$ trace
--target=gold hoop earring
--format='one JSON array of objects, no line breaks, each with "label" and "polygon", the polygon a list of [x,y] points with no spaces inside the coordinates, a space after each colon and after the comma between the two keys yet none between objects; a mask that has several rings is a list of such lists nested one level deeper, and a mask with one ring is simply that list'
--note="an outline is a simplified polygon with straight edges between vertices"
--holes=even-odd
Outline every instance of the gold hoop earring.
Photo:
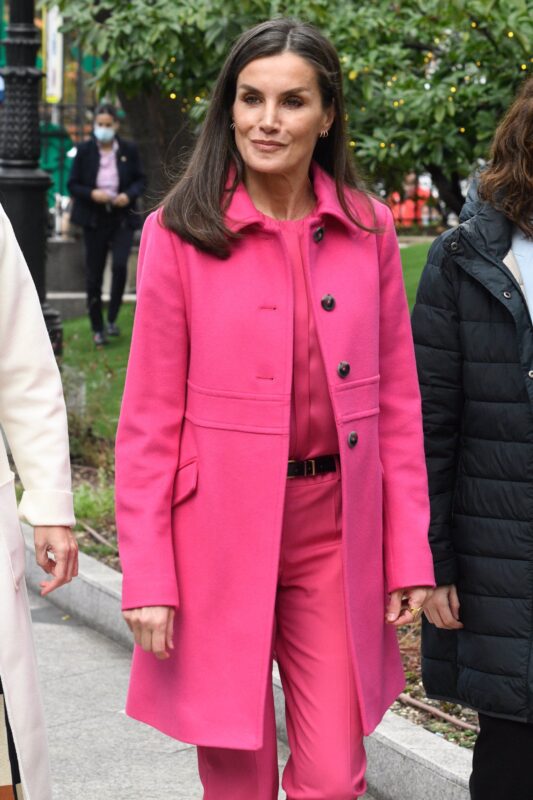
[{"label": "gold hoop earring", "polygon": [[329,135],[329,130],[327,129],[322,131],[319,133],[320,138],[327,138]]}]

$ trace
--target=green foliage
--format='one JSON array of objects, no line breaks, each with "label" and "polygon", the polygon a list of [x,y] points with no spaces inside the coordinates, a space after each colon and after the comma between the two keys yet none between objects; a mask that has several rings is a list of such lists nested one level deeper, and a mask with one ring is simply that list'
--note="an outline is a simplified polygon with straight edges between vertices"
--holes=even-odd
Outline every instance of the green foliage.
[{"label": "green foliage", "polygon": [[74,494],[74,507],[76,519],[84,522],[99,529],[114,527],[114,491],[112,482],[102,471],[97,487],[87,483],[82,483],[76,487]]},{"label": "green foliage", "polygon": [[380,178],[390,185],[398,184],[400,176],[414,167],[420,170],[440,167],[446,175],[454,171],[466,177],[486,154],[498,120],[509,104],[521,81],[533,68],[530,43],[533,39],[533,3],[522,0],[492,0],[439,2],[434,0],[422,4],[410,0],[401,3],[381,2],[366,5],[346,4],[346,17],[330,32],[341,54],[347,80],[347,97],[357,156],[374,178]]},{"label": "green foliage", "polygon": [[[111,472],[113,467],[114,455],[112,422],[102,414],[108,404],[104,401],[101,405],[101,414],[97,418],[89,416],[81,416],[75,413],[69,412],[68,417],[70,456],[73,463],[99,468]],[[94,425],[99,425],[108,431],[108,437],[100,435],[94,433]]]},{"label": "green foliage", "polygon": [[337,46],[345,70],[349,125],[357,157],[373,180],[382,180],[387,188],[400,185],[402,175],[409,169],[441,168],[445,174],[467,175],[487,153],[488,144],[498,120],[523,77],[533,70],[530,43],[533,39],[533,0],[427,0],[423,5],[416,0],[355,3],[351,0],[338,0],[333,7],[327,0],[195,0],[85,0],[58,0],[69,30],[79,32],[86,49],[104,58],[97,80],[102,92],[116,93],[118,89],[134,94],[156,86],[196,117],[200,116],[210,87],[231,44],[241,31],[264,19],[281,15],[298,17],[318,25]]},{"label": "green foliage", "polygon": [[[114,492],[112,475],[100,469],[97,482],[79,482],[74,488],[74,508],[77,521],[76,529],[76,537],[82,551],[105,562],[116,569],[118,565],[116,542]],[[88,534],[86,525],[101,535],[104,534],[103,541],[98,538],[95,539],[95,534]],[[106,538],[110,544],[105,543]]]},{"label": "green foliage", "polygon": [[58,4],[65,17],[65,30],[80,34],[85,49],[105,59],[96,79],[103,92],[115,93],[118,88],[133,94],[156,86],[166,92],[175,94],[188,108],[195,99],[206,95],[232,42],[246,28],[269,17],[283,15],[309,16],[313,19],[324,19],[326,4],[320,0],[297,1],[290,3],[273,0],[200,0],[192,4],[187,0],[90,0],[82,4],[74,0],[59,0]]}]

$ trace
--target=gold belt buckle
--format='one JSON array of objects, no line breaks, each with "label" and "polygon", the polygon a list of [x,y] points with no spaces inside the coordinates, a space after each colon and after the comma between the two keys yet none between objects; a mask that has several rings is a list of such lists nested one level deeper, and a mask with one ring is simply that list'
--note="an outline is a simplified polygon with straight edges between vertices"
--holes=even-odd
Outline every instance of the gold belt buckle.
[{"label": "gold belt buckle", "polygon": [[[309,459],[305,461],[304,475],[305,477],[310,476],[316,476],[316,460],[314,459]],[[311,465],[311,472],[308,471],[308,465]]]},{"label": "gold belt buckle", "polygon": [[[304,472],[302,477],[306,477],[310,476],[314,477],[317,473],[316,468],[316,459],[307,459],[303,460],[304,466]],[[299,460],[295,459],[289,459],[287,463],[298,463]],[[299,476],[293,475],[288,475],[287,478],[292,479]]]}]

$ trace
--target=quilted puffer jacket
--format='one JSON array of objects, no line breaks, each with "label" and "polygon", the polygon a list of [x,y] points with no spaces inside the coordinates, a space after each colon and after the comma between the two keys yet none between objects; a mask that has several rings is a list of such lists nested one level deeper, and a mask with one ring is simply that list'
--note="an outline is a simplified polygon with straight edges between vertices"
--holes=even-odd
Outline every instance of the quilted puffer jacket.
[{"label": "quilted puffer jacket", "polygon": [[431,247],[418,292],[412,319],[423,405],[426,451],[432,512],[430,538],[438,585],[457,584],[461,604],[460,616],[465,628],[459,631],[441,630],[423,621],[423,680],[429,696],[461,703],[488,714],[533,723],[533,325],[520,285],[502,260],[508,261],[513,229],[510,221],[488,204],[478,201],[474,189],[467,198],[459,227],[443,234]]}]

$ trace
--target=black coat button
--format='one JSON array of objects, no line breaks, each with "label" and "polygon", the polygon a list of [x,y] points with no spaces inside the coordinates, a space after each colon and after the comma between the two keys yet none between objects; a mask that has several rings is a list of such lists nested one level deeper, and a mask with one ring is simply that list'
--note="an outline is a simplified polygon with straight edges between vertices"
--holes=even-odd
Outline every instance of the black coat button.
[{"label": "black coat button", "polygon": [[321,304],[324,310],[328,311],[332,311],[336,304],[335,298],[330,294],[325,294],[321,300]]},{"label": "black coat button", "polygon": [[356,445],[358,441],[358,436],[357,432],[353,431],[351,431],[348,436],[348,446],[353,449]]},{"label": "black coat button", "polygon": [[323,227],[319,227],[314,231],[313,236],[313,238],[316,244],[317,243],[318,243],[323,239],[324,235],[324,229]]},{"label": "black coat button", "polygon": [[458,243],[455,241],[451,243],[450,248],[452,251],[456,251],[458,248]]},{"label": "black coat button", "polygon": [[347,362],[342,361],[344,362],[340,362],[337,368],[337,371],[340,377],[344,378],[347,377],[350,371],[350,364]]}]

